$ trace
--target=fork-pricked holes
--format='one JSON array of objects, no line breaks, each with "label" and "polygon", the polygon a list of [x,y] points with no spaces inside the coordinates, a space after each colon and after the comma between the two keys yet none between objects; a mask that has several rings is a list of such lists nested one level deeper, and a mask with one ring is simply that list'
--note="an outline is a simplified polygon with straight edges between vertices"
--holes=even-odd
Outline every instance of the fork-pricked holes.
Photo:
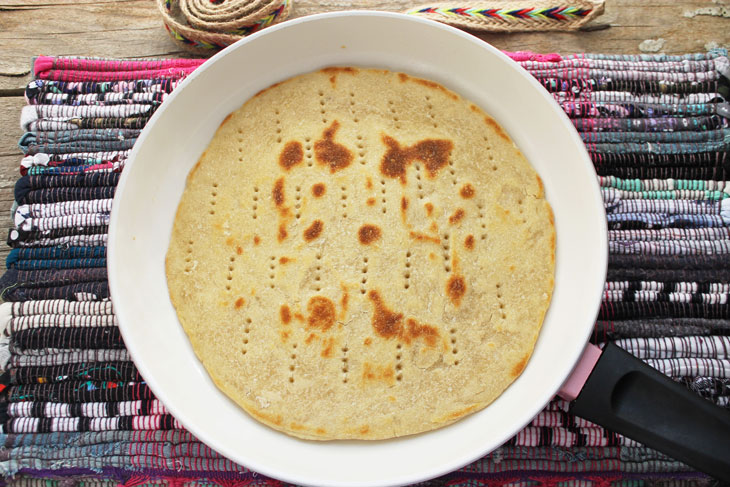
[{"label": "fork-pricked holes", "polygon": [[454,358],[453,365],[457,365],[459,364],[457,344],[457,337],[456,339],[457,329],[453,326],[449,331],[450,350],[453,357]]},{"label": "fork-pricked holes", "polygon": [[209,203],[210,205],[209,212],[210,216],[215,214],[215,208],[217,203],[218,187],[218,183],[216,182],[212,184],[211,194],[210,192],[211,196]]},{"label": "fork-pricked holes", "polygon": [[252,199],[252,219],[256,220],[258,216],[257,212],[258,208],[259,194],[259,189],[256,185],[254,188]]},{"label": "fork-pricked holes", "polygon": [[225,287],[226,291],[230,292],[232,288],[231,284],[233,279],[235,267],[236,257],[235,253],[229,257],[227,270],[226,283]]},{"label": "fork-pricked holes", "polygon": [[319,89],[318,94],[319,96],[320,114],[322,118],[322,122],[326,125],[328,121],[326,113],[326,104],[324,96],[324,91]]},{"label": "fork-pricked holes", "polygon": [[391,114],[392,119],[394,123],[396,129],[400,129],[401,127],[400,120],[394,103],[392,100],[388,100],[388,108]]},{"label": "fork-pricked holes", "polygon": [[318,292],[321,291],[322,267],[322,254],[318,251],[316,255],[316,262],[314,280],[314,284],[313,286],[314,290]]},{"label": "fork-pricked holes", "polygon": [[275,122],[276,126],[275,125],[276,141],[278,143],[282,143],[282,139],[281,135],[282,131],[281,126],[281,121],[279,117],[280,113],[278,109],[275,112],[276,118]]},{"label": "fork-pricked holes", "polygon": [[426,101],[427,115],[429,117],[430,121],[434,128],[438,128],[438,123],[437,123],[433,108],[434,108],[429,95],[426,95],[425,98]]},{"label": "fork-pricked holes", "polygon": [[342,216],[343,218],[347,218],[348,201],[347,187],[343,185],[343,186],[340,187],[341,196],[340,197],[342,212]]},{"label": "fork-pricked holes", "polygon": [[301,201],[302,197],[301,192],[301,186],[297,185],[295,188],[295,206],[294,204],[295,212],[295,217],[297,220],[301,218]]},{"label": "fork-pricked holes", "polygon": [[419,199],[421,200],[424,198],[422,181],[421,176],[421,168],[420,164],[416,164],[415,167],[416,171],[417,193]]},{"label": "fork-pricked holes", "polygon": [[288,365],[289,376],[288,381],[293,384],[295,380],[294,376],[297,366],[297,353],[296,355],[297,344],[293,342],[291,352],[289,358],[289,367]]},{"label": "fork-pricked holes", "polygon": [[366,294],[366,287],[368,280],[368,263],[369,259],[366,255],[362,260],[361,274],[360,285],[361,283],[360,290],[360,294]]},{"label": "fork-pricked holes", "polygon": [[384,215],[387,211],[387,198],[386,181],[383,179],[380,180],[381,190],[381,210]]},{"label": "fork-pricked holes", "polygon": [[497,302],[501,319],[504,320],[507,318],[506,311],[506,306],[502,299],[503,295],[502,290],[502,284],[497,282],[495,286],[496,290],[496,294]]},{"label": "fork-pricked holes", "polygon": [[410,250],[405,253],[404,276],[404,289],[410,289],[411,265],[411,261],[412,253]]},{"label": "fork-pricked holes", "polygon": [[478,215],[479,223],[481,231],[481,237],[480,235],[481,240],[486,240],[487,236],[486,229],[486,225],[484,209],[484,204],[480,202],[477,205],[478,211]]},{"label": "fork-pricked holes", "polygon": [[395,358],[396,358],[395,366],[396,380],[400,382],[403,378],[403,374],[402,353],[403,353],[402,348],[404,347],[399,342],[396,346],[396,354]]},{"label": "fork-pricked holes", "polygon": [[357,135],[357,144],[356,144],[358,151],[358,159],[361,165],[365,165],[366,163],[366,158],[365,160],[366,152],[364,142],[362,135]]},{"label": "fork-pricked holes", "polygon": [[356,106],[355,97],[355,93],[350,91],[349,96],[349,108],[353,118],[352,119],[354,123],[359,123],[359,117],[356,115],[355,110],[355,104]]},{"label": "fork-pricked holes", "polygon": [[449,240],[450,238],[449,234],[444,234],[442,238],[443,243],[442,244],[443,255],[444,265],[444,269],[447,273],[451,272],[450,244]]},{"label": "fork-pricked holes", "polygon": [[187,245],[186,251],[186,255],[184,261],[185,262],[184,271],[186,273],[190,273],[195,268],[195,264],[193,258],[193,252],[194,240],[188,240]]},{"label": "fork-pricked holes", "polygon": [[276,260],[276,256],[272,255],[271,255],[269,259],[269,274],[270,288],[275,288],[275,282]]},{"label": "fork-pricked holes", "polygon": [[341,347],[342,356],[341,360],[342,364],[342,369],[341,367],[342,375],[342,382],[347,384],[348,380],[349,367],[348,360],[349,362],[348,355],[349,350],[347,346]]},{"label": "fork-pricked holes", "polygon": [[248,351],[248,346],[250,338],[250,334],[252,322],[252,320],[249,316],[245,321],[244,326],[244,336],[242,340],[242,347],[241,351],[242,355],[246,355]]},{"label": "fork-pricked holes", "polygon": [[307,162],[307,167],[311,167],[314,165],[313,156],[313,148],[312,143],[310,137],[305,137],[304,142],[305,140],[304,151],[304,155]]}]

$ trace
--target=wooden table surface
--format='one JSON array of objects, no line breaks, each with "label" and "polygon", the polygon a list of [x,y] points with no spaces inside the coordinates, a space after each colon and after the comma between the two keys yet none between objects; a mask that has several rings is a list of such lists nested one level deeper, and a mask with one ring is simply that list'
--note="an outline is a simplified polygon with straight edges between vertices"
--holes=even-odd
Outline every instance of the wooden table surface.
[{"label": "wooden table surface", "polygon": [[[0,228],[5,236],[12,225],[10,213],[14,185],[19,175],[18,168],[22,155],[16,144],[22,133],[19,123],[23,88],[31,78],[30,71],[31,56],[42,55],[134,58],[189,57],[168,36],[162,25],[154,0],[0,0]],[[730,0],[606,0],[605,13],[594,22],[595,30],[571,32],[495,34],[484,34],[478,36],[499,48],[512,51],[523,50],[566,53],[587,52],[620,53],[640,53],[643,41],[664,39],[653,45],[662,47],[658,52],[669,54],[704,52],[711,47],[730,48]],[[427,2],[400,0],[295,0],[291,18],[315,13],[356,8],[377,10],[400,11]],[[3,261],[9,249],[0,243],[0,257]]]}]

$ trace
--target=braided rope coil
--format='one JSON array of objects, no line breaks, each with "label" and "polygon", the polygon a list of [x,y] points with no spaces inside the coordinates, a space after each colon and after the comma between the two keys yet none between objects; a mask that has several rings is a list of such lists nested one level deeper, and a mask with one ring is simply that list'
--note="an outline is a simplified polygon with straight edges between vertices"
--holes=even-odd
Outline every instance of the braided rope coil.
[{"label": "braided rope coil", "polygon": [[474,31],[489,32],[548,31],[561,31],[578,29],[604,12],[604,0],[519,0],[500,2],[491,1],[463,2],[436,2],[409,9],[406,13]]},{"label": "braided rope coil", "polygon": [[197,54],[210,55],[216,50],[224,48],[249,35],[265,27],[286,20],[291,10],[292,0],[227,0],[223,1],[199,0],[156,0],[166,29],[174,41],[186,50]]}]

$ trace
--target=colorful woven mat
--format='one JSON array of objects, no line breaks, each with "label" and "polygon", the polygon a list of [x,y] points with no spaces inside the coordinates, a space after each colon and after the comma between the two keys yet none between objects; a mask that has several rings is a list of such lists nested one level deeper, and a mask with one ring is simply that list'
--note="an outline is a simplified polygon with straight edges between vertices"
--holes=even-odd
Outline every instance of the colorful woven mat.
[{"label": "colorful woven mat", "polygon": [[[226,459],[187,433],[155,398],[132,363],[119,334],[107,286],[106,241],[113,192],[134,141],[150,116],[182,79],[202,62],[197,60],[127,61],[38,57],[34,62],[35,79],[26,87],[27,104],[19,115],[25,132],[19,143],[23,151],[8,244],[12,247],[0,285],[0,325],[5,331],[0,348],[4,388],[0,397],[0,471],[6,484],[28,487],[139,485],[280,485]],[[717,405],[730,408],[730,224],[728,62],[725,51],[681,56],[639,56],[510,54],[554,96],[577,127],[594,161],[608,216],[610,260],[604,298],[592,341],[600,343],[611,340]],[[715,481],[685,465],[622,436],[569,414],[565,402],[555,400],[507,444],[475,463],[427,484],[465,486],[498,485],[633,486],[709,486]]]}]

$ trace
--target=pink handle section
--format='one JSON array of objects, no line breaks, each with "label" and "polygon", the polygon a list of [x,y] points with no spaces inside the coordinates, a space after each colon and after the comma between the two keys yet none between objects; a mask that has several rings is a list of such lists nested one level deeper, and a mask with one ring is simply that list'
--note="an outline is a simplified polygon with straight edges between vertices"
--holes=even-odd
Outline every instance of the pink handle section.
[{"label": "pink handle section", "polygon": [[577,364],[566,381],[563,384],[558,392],[558,396],[569,401],[576,399],[596,364],[602,353],[600,348],[592,344],[588,344]]}]

